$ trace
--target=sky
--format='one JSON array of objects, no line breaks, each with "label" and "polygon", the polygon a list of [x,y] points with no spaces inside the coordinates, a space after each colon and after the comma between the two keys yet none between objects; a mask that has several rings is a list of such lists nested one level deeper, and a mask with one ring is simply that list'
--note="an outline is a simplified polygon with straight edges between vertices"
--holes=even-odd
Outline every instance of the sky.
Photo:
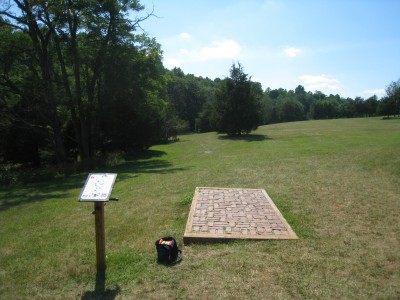
[{"label": "sky", "polygon": [[164,66],[169,69],[180,67],[185,74],[192,74],[213,79],[228,77],[232,63],[240,63],[245,71],[253,80],[261,83],[264,88],[293,90],[299,85],[305,86],[306,91],[320,91],[326,94],[338,94],[342,97],[361,97],[365,99],[375,94],[380,98],[385,95],[385,89],[391,82],[400,79],[400,0],[275,0],[141,0],[146,12],[153,10],[156,17],[151,17],[140,24],[150,37],[154,37],[162,46]]}]

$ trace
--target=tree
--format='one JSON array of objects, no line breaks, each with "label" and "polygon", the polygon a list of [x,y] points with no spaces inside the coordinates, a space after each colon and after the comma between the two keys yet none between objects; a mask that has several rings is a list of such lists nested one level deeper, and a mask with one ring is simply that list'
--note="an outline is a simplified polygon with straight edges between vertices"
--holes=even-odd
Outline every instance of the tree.
[{"label": "tree", "polygon": [[366,108],[365,104],[364,99],[360,97],[356,97],[354,100],[355,116],[356,117],[363,117],[366,113]]},{"label": "tree", "polygon": [[[24,1],[14,0],[18,10],[17,14],[10,12],[10,6],[4,7],[7,4],[3,4],[4,10],[0,11],[2,25],[17,31],[17,34],[24,33],[30,40],[29,49],[26,53],[31,60],[25,64],[28,70],[27,75],[36,81],[41,91],[40,99],[42,99],[40,103],[43,108],[41,112],[44,116],[43,118],[50,128],[49,132],[57,162],[61,164],[66,161],[66,154],[62,137],[62,126],[57,106],[58,102],[57,91],[57,85],[52,57],[52,53],[50,49],[51,41],[53,30],[45,26],[44,18],[48,13],[49,4],[45,3],[39,4],[28,1]],[[26,91],[22,91],[18,86],[18,80],[12,79],[10,75],[14,69],[13,65],[3,77],[1,85],[21,98],[26,97]]]},{"label": "tree", "polygon": [[[30,126],[32,130],[40,130],[59,164],[63,164],[68,158],[76,159],[77,155],[70,154],[78,152],[80,160],[89,166],[94,154],[112,141],[121,140],[127,137],[124,147],[140,144],[147,145],[154,142],[160,136],[159,130],[163,123],[163,111],[165,111],[164,87],[166,82],[163,78],[164,69],[161,62],[161,49],[155,41],[143,35],[132,34],[150,14],[132,19],[133,13],[139,13],[144,7],[136,0],[118,0],[92,1],[86,0],[44,1],[15,0],[0,5],[0,35],[8,37],[1,40],[1,64],[3,75],[0,79],[0,96],[2,107],[1,111],[13,116],[12,120],[19,120],[18,125]],[[115,116],[122,123],[104,125],[105,120],[109,121],[103,112],[109,112],[109,116]],[[146,120],[137,118],[141,112],[147,116]],[[21,113],[22,109],[29,109],[31,114]],[[119,112],[125,117],[119,119]],[[136,131],[128,126],[136,126]],[[20,39],[23,43],[15,43]]]},{"label": "tree", "polygon": [[235,136],[248,133],[257,128],[261,121],[261,105],[259,95],[257,95],[254,87],[247,74],[244,73],[242,66],[233,64],[230,70],[230,77],[225,79],[219,90],[216,91],[215,112],[214,120],[218,132]]},{"label": "tree", "polygon": [[169,105],[165,99],[166,93],[166,80],[159,52],[156,48],[160,45],[152,45],[155,41],[142,36],[140,41],[147,51],[140,51],[132,45],[126,44],[120,45],[116,44],[106,53],[104,64],[104,70],[97,89],[100,104],[96,110],[96,114],[92,117],[97,123],[98,133],[91,142],[103,151],[118,150],[127,151],[138,148],[146,148],[164,138],[163,127],[166,123]]},{"label": "tree", "polygon": [[341,103],[339,108],[340,110],[340,117],[352,118],[355,117],[355,112],[356,110],[355,105],[355,101],[351,98],[347,97],[349,98],[343,99],[342,98]]},{"label": "tree", "polygon": [[280,122],[284,122],[297,121],[304,120],[304,106],[298,101],[292,97],[289,96],[289,95],[283,98],[278,98],[277,104],[276,107],[277,114]]},{"label": "tree", "polygon": [[295,90],[295,92],[296,100],[300,102],[303,106],[304,110],[304,114],[306,117],[308,113],[309,113],[312,102],[312,96],[308,93],[306,93],[304,88],[302,85],[298,85]]},{"label": "tree", "polygon": [[[168,92],[168,97],[173,104],[180,119],[188,122],[190,131],[204,130],[208,131],[210,127],[206,126],[207,121],[204,122],[200,121],[200,115],[205,105],[213,100],[215,93],[215,84],[210,78],[197,77],[192,74],[185,75],[180,68],[175,68],[169,72],[171,80],[169,80],[167,88]],[[202,114],[203,118],[207,115]]]},{"label": "tree", "polygon": [[269,124],[273,122],[274,106],[273,100],[270,98],[269,93],[269,91],[271,90],[267,89],[264,94],[262,98],[262,106],[261,110],[262,118],[261,124]]},{"label": "tree", "polygon": [[393,98],[389,97],[386,97],[381,99],[378,105],[377,110],[378,115],[384,115],[388,117],[389,119],[390,115],[395,115],[397,111],[396,106],[396,104]]},{"label": "tree", "polygon": [[400,115],[400,78],[396,81],[392,81],[386,88],[386,93],[388,98],[391,103],[391,110],[392,108],[391,114],[395,115],[396,113]]},{"label": "tree", "polygon": [[339,104],[335,97],[332,98],[330,97],[326,98],[323,98],[323,100],[318,100],[313,103],[311,107],[311,115],[313,119],[329,119],[338,117],[339,113]]},{"label": "tree", "polygon": [[365,111],[368,116],[372,116],[376,114],[377,108],[379,102],[377,97],[378,96],[374,95],[365,100]]},{"label": "tree", "polygon": [[172,79],[168,85],[168,92],[172,102],[173,102],[176,109],[180,118],[189,122],[190,130],[193,131],[195,130],[195,121],[198,115],[202,108],[203,104],[206,100],[203,89],[200,84],[200,79],[191,74],[187,75],[181,75],[176,69],[172,74]]}]

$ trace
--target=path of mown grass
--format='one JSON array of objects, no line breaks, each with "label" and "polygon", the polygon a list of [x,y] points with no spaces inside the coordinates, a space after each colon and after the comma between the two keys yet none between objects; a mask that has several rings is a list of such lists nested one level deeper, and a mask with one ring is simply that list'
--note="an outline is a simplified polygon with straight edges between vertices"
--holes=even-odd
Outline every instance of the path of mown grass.
[{"label": "path of mown grass", "polygon": [[[278,298],[360,298],[398,299],[400,295],[400,120],[369,119],[358,119],[299,122],[264,126],[248,137],[232,139],[212,133],[181,136],[177,143],[152,147],[146,156],[133,158],[105,171],[119,173],[113,194],[122,200],[106,204],[107,295],[116,299],[157,298],[162,297],[208,299],[228,298],[232,299],[253,298],[273,299]],[[100,295],[95,292],[95,263],[94,220],[91,203],[80,203],[76,201],[87,174],[79,174],[66,179],[16,187],[0,190],[0,299],[94,299]],[[155,262],[154,240],[167,235],[175,235],[181,245],[189,207],[186,194],[194,192],[195,186],[255,188],[265,188],[300,238],[295,241],[241,241],[222,244],[195,244],[183,247],[184,262],[172,268],[161,267]]]}]

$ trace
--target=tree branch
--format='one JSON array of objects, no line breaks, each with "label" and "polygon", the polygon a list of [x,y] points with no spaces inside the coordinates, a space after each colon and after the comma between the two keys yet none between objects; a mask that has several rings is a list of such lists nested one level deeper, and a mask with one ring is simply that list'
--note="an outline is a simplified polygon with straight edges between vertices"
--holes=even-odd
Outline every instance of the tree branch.
[{"label": "tree branch", "polygon": [[143,17],[137,18],[134,21],[128,20],[127,21],[133,30],[135,30],[136,27],[140,28],[143,32],[147,32],[140,26],[140,23],[150,18],[150,17],[154,17],[159,18],[158,16],[154,14],[154,3],[152,9],[150,13],[147,13],[147,15]]}]

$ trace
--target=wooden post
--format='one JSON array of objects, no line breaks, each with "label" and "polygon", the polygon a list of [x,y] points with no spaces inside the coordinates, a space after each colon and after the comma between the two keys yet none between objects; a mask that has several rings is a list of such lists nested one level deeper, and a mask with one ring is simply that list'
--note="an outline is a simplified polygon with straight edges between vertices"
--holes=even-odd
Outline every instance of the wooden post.
[{"label": "wooden post", "polygon": [[104,202],[94,202],[95,208],[95,224],[96,246],[96,250],[97,268],[97,272],[101,273],[105,271],[106,267],[105,258],[105,241],[104,218]]}]

